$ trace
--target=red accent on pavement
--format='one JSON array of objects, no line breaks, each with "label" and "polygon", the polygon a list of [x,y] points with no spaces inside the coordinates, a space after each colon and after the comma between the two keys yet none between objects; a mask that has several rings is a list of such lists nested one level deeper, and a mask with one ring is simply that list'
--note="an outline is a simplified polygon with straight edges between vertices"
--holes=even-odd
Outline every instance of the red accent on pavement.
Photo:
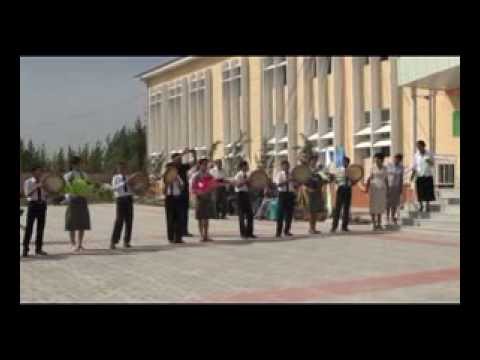
[{"label": "red accent on pavement", "polygon": [[437,283],[460,280],[460,269],[458,268],[436,270],[377,277],[364,278],[320,284],[321,285],[298,288],[274,289],[209,296],[199,301],[201,302],[301,302],[313,301],[325,298],[330,298],[336,295],[349,295],[368,292],[379,291]]}]

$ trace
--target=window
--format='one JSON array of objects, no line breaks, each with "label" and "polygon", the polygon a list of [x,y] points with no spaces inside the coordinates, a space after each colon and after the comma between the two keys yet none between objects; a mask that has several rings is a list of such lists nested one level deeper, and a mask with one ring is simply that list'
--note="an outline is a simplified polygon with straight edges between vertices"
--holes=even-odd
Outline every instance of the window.
[{"label": "window", "polygon": [[460,111],[454,111],[453,114],[453,136],[455,137],[459,137],[460,135]]},{"label": "window", "polygon": [[329,117],[328,120],[328,131],[333,131],[334,122],[333,117]]},{"label": "window", "polygon": [[317,78],[317,66],[316,59],[315,57],[311,57],[310,59],[312,68],[313,78]]},{"label": "window", "polygon": [[386,157],[390,157],[390,147],[381,147],[380,150],[381,153]]},{"label": "window", "polygon": [[366,126],[370,125],[371,123],[370,111],[366,111],[365,114],[364,122]]},{"label": "window", "polygon": [[454,164],[439,164],[437,169],[438,173],[438,186],[441,187],[454,187],[455,175],[455,169]]},{"label": "window", "polygon": [[313,123],[314,125],[314,133],[317,133],[319,129],[319,121],[318,119],[314,119]]},{"label": "window", "polygon": [[387,61],[389,57],[387,56],[382,56],[381,58],[380,56],[380,61]]},{"label": "window", "polygon": [[369,57],[365,57],[365,61],[364,65],[369,65]]},{"label": "window", "polygon": [[332,57],[328,57],[327,59],[328,65],[328,74],[331,74],[332,72]]},{"label": "window", "polygon": [[381,120],[382,124],[389,124],[390,122],[390,110],[388,109],[383,109],[381,112]]},{"label": "window", "polygon": [[267,68],[273,65],[273,57],[265,57],[264,60],[264,68]]}]

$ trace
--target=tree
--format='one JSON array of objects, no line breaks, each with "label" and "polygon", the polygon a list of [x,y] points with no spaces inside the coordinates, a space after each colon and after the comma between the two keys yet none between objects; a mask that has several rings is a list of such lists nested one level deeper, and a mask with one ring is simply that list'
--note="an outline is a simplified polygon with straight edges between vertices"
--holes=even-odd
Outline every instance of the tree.
[{"label": "tree", "polygon": [[66,163],[64,151],[63,147],[61,148],[60,148],[57,155],[56,154],[55,163],[55,167],[56,171],[62,173],[66,171]]},{"label": "tree", "polygon": [[135,129],[134,133],[135,139],[135,148],[134,150],[137,156],[137,163],[136,170],[141,171],[145,171],[146,169],[145,164],[146,166],[146,136],[145,125],[141,121],[139,116],[135,123]]},{"label": "tree", "polygon": [[89,167],[91,172],[94,173],[99,173],[103,172],[103,160],[104,150],[101,143],[97,141],[95,148],[91,151],[88,163],[89,163]]}]

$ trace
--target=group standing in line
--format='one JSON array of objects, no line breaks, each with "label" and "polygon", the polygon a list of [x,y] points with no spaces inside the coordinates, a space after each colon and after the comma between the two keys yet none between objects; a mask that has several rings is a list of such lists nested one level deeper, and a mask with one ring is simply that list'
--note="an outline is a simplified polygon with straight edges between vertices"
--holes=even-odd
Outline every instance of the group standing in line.
[{"label": "group standing in line", "polygon": [[[193,236],[188,230],[188,218],[190,199],[190,192],[195,195],[195,216],[198,222],[201,242],[211,242],[209,220],[216,218],[226,218],[227,206],[225,184],[233,184],[236,195],[240,236],[244,239],[254,239],[254,216],[250,194],[248,161],[241,161],[236,176],[228,182],[220,159],[213,164],[207,158],[197,159],[196,152],[186,150],[182,153],[172,154],[172,161],[165,165],[167,169],[174,167],[178,170],[176,178],[164,187],[167,238],[170,243],[179,244],[184,243],[183,238]],[[318,158],[314,156],[309,159],[303,157],[301,161],[312,169],[312,178],[303,185],[296,182],[292,175],[291,167],[288,161],[283,161],[279,170],[274,176],[274,182],[278,191],[278,211],[276,219],[276,237],[292,236],[291,227],[295,209],[296,193],[303,193],[306,198],[306,209],[309,219],[309,234],[320,234],[316,227],[319,214],[326,213],[326,207],[323,186],[333,181],[337,184],[336,197],[331,232],[336,232],[342,216],[342,231],[348,232],[352,197],[352,182],[346,174],[351,159],[344,157],[343,165],[330,175],[317,166]],[[385,167],[383,154],[377,154],[363,190],[369,193],[369,206],[374,230],[382,230],[382,215],[386,212],[388,223],[398,224],[398,210],[403,192],[405,170],[402,164],[403,156],[399,154],[395,155],[393,163]],[[35,254],[40,255],[48,255],[43,249],[43,239],[47,210],[47,192],[42,182],[43,170],[39,167],[34,167],[30,178],[25,181],[23,191],[28,201],[26,226],[23,241],[23,257],[29,256],[30,242],[35,221],[36,229]],[[123,243],[125,248],[131,247],[132,230],[134,213],[133,196],[130,186],[137,174],[128,175],[126,164],[122,161],[118,166],[118,172],[112,177],[112,184],[116,205],[116,216],[110,241],[110,248],[114,250],[120,241],[122,230],[124,234]],[[417,197],[420,204],[420,211],[430,211],[429,203],[435,200],[433,180],[433,155],[426,150],[424,141],[418,141],[412,169],[411,181],[416,180]],[[66,193],[67,208],[65,215],[65,229],[69,234],[73,252],[80,252],[84,250],[83,242],[85,231],[91,230],[90,214],[86,197]],[[65,183],[71,183],[77,178],[88,180],[88,176],[81,168],[81,161],[79,157],[72,157],[70,164],[70,171],[64,175]],[[182,157],[191,152],[194,158],[191,163],[183,164]],[[271,197],[267,197],[260,207],[263,215]],[[265,194],[271,195],[270,187],[265,190]]]}]

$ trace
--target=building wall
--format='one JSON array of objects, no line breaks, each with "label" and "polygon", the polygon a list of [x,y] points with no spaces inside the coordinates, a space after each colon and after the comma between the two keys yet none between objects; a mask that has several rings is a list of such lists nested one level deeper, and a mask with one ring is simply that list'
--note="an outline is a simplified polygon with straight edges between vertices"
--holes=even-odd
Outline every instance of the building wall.
[{"label": "building wall", "polygon": [[[201,70],[210,69],[212,76],[212,113],[213,141],[224,141],[223,108],[222,66],[225,61],[235,59],[234,57],[204,57],[147,80],[147,85],[151,91],[171,81],[183,78]],[[249,82],[248,87],[249,105],[248,110],[251,142],[249,158],[252,163],[252,168],[256,167],[255,158],[259,155],[261,147],[262,109],[262,57],[247,57]],[[452,136],[452,112],[459,109],[459,98],[438,90],[436,98],[436,153],[444,155],[453,155],[457,162],[457,181],[460,174],[460,139]],[[353,57],[344,57],[343,65],[342,95],[344,99],[343,115],[344,143],[347,155],[364,165],[369,166],[369,159],[354,159],[354,115],[353,68]],[[401,90],[400,110],[402,135],[402,149],[406,166],[410,166],[414,151],[412,121],[412,106],[411,89],[406,87]],[[300,147],[304,144],[300,134],[305,132],[305,83],[303,73],[306,59],[300,56],[297,60],[297,127],[298,135],[297,142]],[[417,139],[424,139],[430,148],[429,115],[429,101],[421,96],[429,96],[429,90],[418,90],[417,100],[418,120]],[[381,73],[381,109],[390,109],[392,101],[391,94],[392,85],[390,80],[391,68],[391,61],[382,61],[380,65]],[[432,71],[432,67],[426,68],[422,65],[416,70],[411,59],[401,59],[402,65],[398,68],[404,70],[399,76],[404,83],[407,79]],[[371,111],[372,103],[371,93],[372,89],[370,64],[363,67],[363,102],[365,111]],[[335,92],[335,73],[328,75],[328,115],[334,117],[336,109]],[[312,103],[314,117],[318,119],[320,114],[318,96],[318,87],[314,85],[312,91]],[[455,60],[445,59],[436,63],[436,69],[454,64]],[[225,155],[224,146],[219,146],[215,157],[220,158]]]}]

